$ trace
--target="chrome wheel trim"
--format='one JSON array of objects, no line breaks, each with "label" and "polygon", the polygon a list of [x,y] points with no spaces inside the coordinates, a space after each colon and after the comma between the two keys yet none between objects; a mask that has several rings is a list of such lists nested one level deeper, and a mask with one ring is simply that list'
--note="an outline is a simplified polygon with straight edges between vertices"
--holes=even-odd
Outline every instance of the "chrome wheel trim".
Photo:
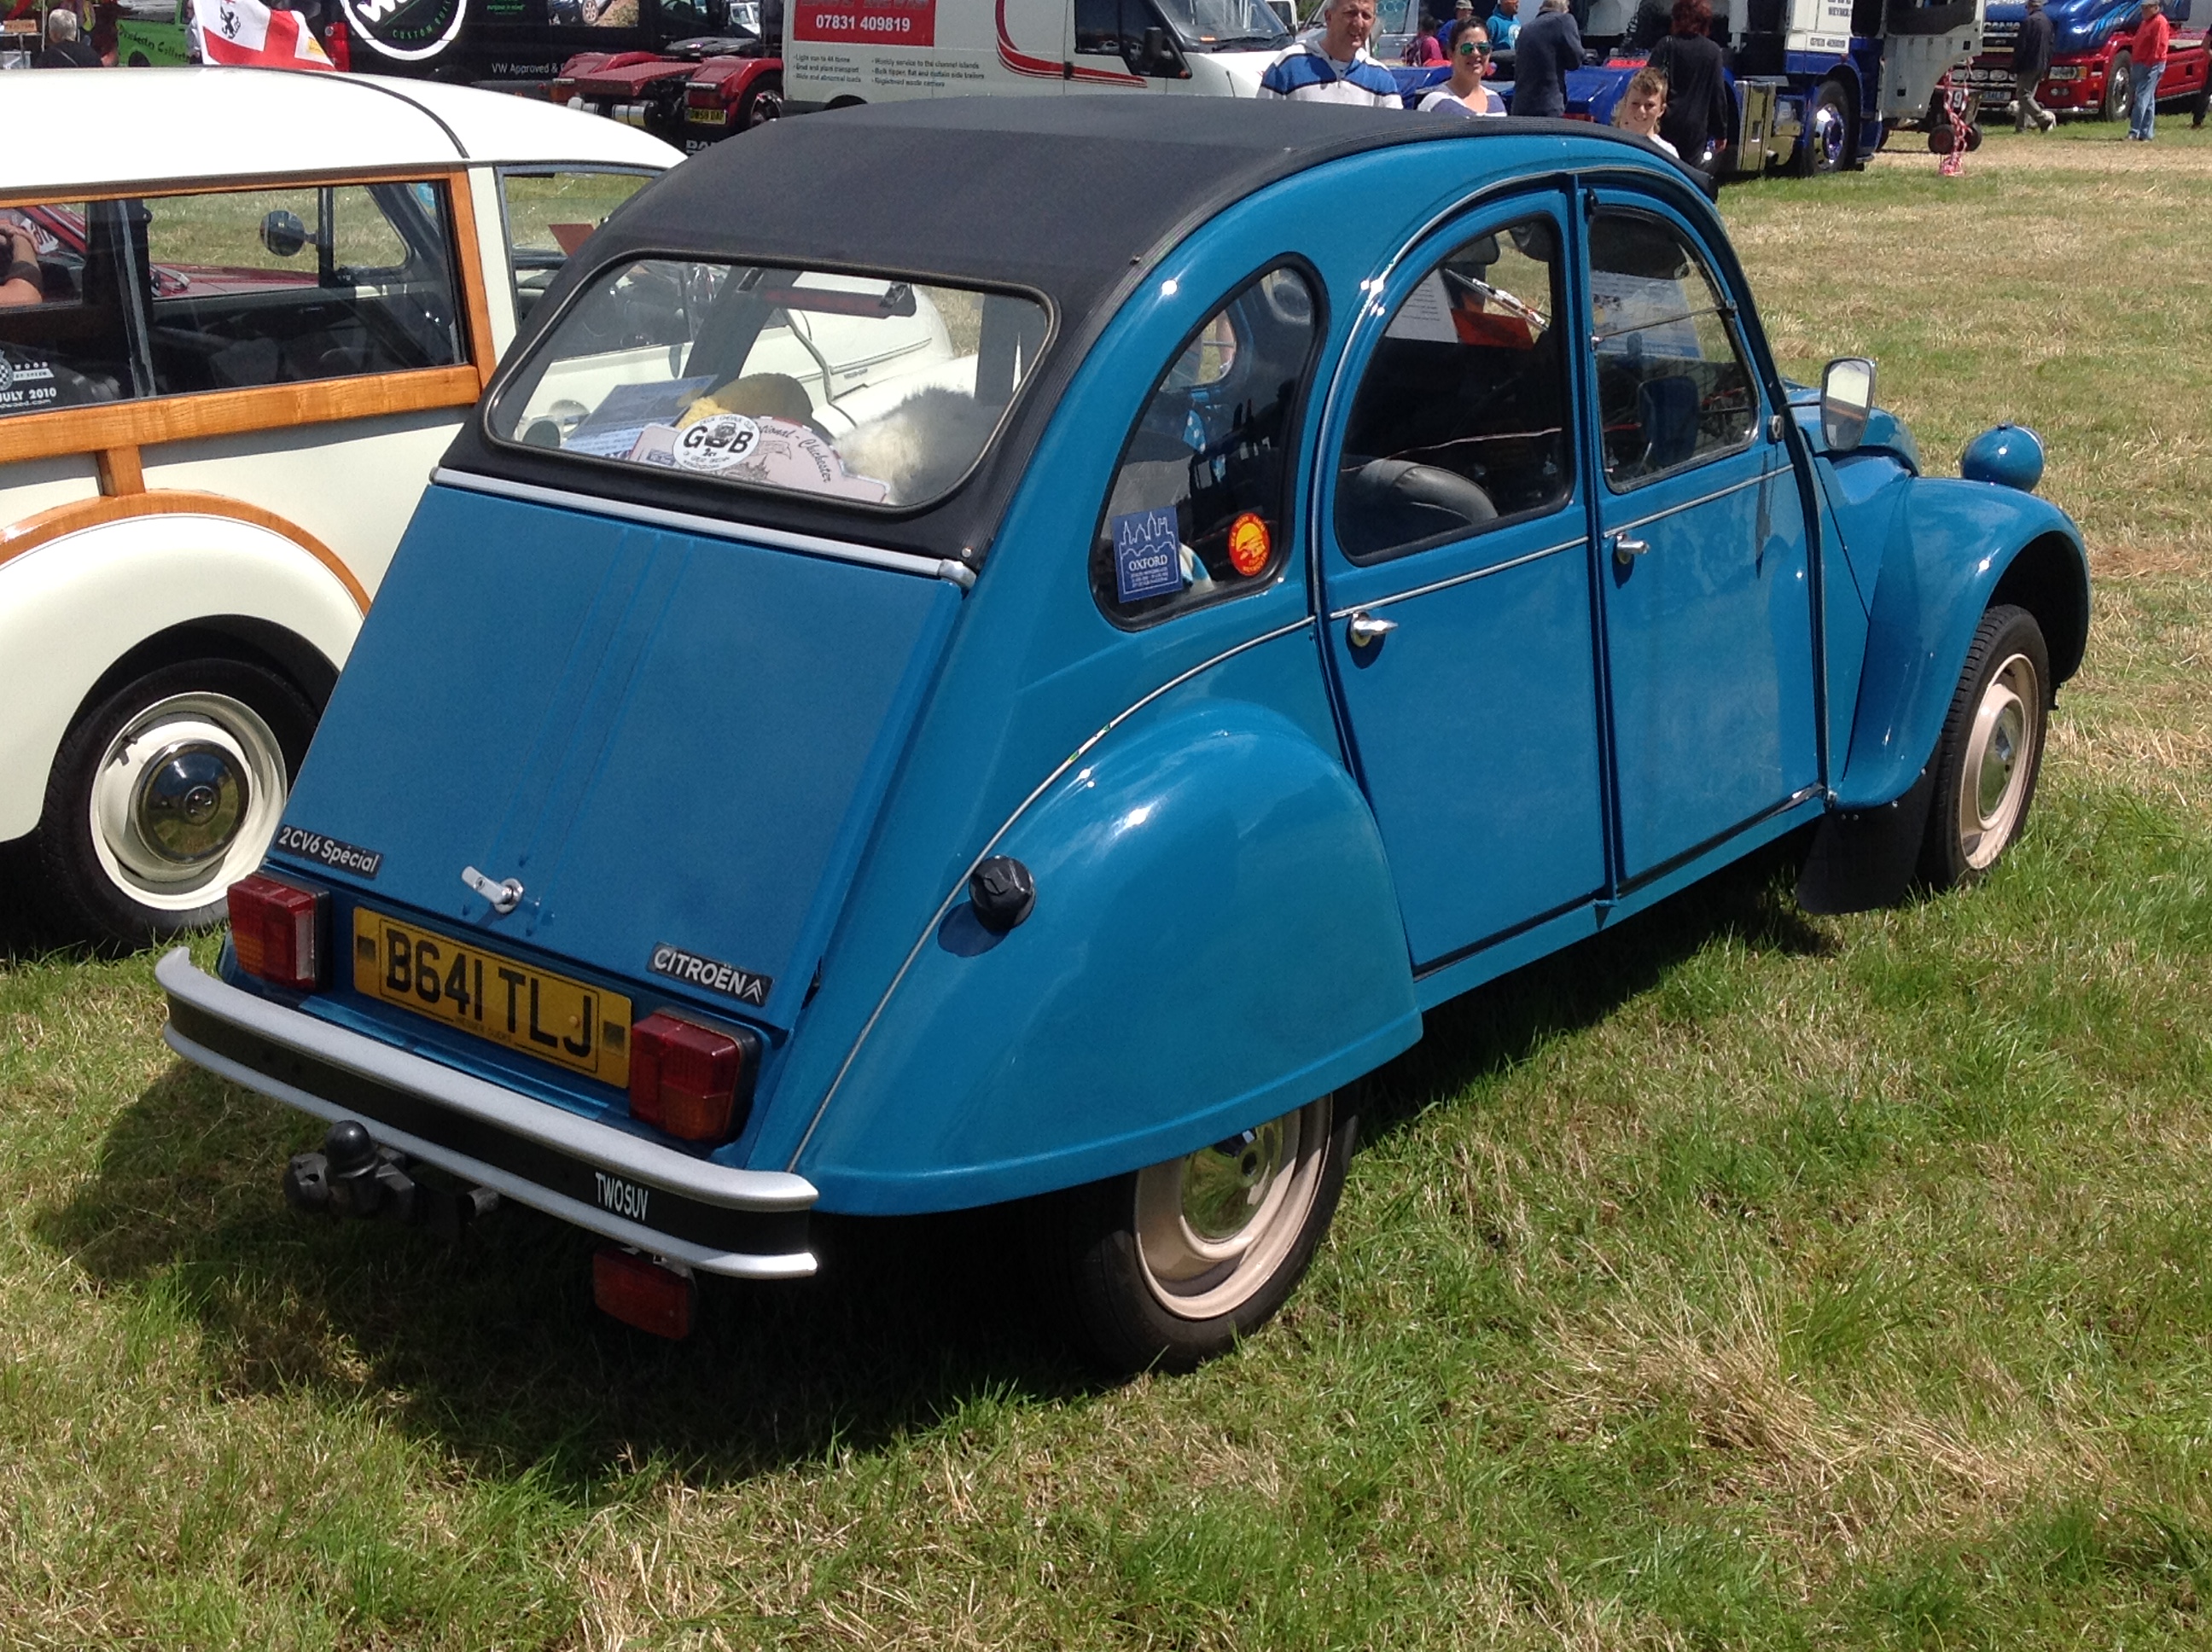
[{"label": "chrome wheel trim", "polygon": [[189,911],[208,905],[261,859],[283,811],[289,788],[282,746],[264,720],[243,701],[222,695],[194,693],[169,696],[139,712],[113,738],[95,770],[88,802],[91,842],[103,871],[118,890],[138,905],[167,912]]},{"label": "chrome wheel trim", "polygon": [[1834,171],[1840,167],[1847,134],[1843,112],[1833,104],[1821,103],[1814,112],[1810,129],[1805,139],[1811,146],[1815,170],[1822,172]]},{"label": "chrome wheel trim", "polygon": [[2040,687],[2034,665],[2022,653],[2008,656],[1985,686],[1971,725],[1960,774],[1958,821],[1961,853],[1968,868],[1981,872],[1991,865],[2017,832],[2033,766],[2031,759],[2039,746],[2043,711]]},{"label": "chrome wheel trim", "polygon": [[1333,1125],[1333,1101],[1327,1096],[1234,1137],[1138,1173],[1135,1197],[1135,1231],[1139,1260],[1147,1287],[1164,1309],[1179,1318],[1197,1321],[1218,1318],[1243,1306],[1275,1277],[1303,1231],[1317,1196]]}]

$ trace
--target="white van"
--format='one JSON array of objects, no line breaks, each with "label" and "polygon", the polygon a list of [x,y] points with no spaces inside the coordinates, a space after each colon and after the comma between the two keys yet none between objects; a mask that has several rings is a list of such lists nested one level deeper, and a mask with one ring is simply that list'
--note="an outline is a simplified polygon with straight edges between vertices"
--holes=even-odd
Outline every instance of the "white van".
[{"label": "white van", "polygon": [[1265,0],[791,0],[784,51],[787,109],[794,112],[899,99],[984,94],[1031,95],[1118,91],[1250,97],[1271,59],[1291,41],[1292,34]]}]

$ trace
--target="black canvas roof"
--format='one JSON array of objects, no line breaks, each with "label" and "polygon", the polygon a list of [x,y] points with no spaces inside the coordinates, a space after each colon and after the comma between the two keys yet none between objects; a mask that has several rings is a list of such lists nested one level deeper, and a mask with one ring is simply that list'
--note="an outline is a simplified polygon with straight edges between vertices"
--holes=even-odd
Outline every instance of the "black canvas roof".
[{"label": "black canvas roof", "polygon": [[608,222],[550,292],[507,360],[520,359],[573,287],[592,270],[644,252],[688,253],[779,265],[845,268],[1042,291],[1055,309],[1054,340],[982,469],[945,502],[902,519],[638,470],[617,477],[540,452],[489,442],[471,421],[447,455],[449,465],[546,486],[622,495],[644,503],[975,560],[1060,386],[1127,282],[1201,222],[1273,181],[1341,156],[1396,144],[1570,137],[1587,141],[1605,129],[1558,120],[1461,120],[1334,106],[1203,97],[1078,95],[920,100],[861,106],[780,120],[702,152],[638,195]]}]

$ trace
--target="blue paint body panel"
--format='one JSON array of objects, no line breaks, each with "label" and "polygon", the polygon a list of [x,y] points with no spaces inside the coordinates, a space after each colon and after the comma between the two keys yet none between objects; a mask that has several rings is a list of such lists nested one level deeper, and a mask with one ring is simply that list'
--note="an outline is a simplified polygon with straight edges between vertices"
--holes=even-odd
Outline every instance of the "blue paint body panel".
[{"label": "blue paint body panel", "polygon": [[[715,1161],[808,1177],[825,1210],[875,1213],[961,1207],[1062,1187],[1175,1156],[1342,1086],[1417,1038],[1421,1011],[1644,907],[1829,807],[1893,798],[1925,762],[1973,627],[2009,559],[2038,540],[2080,541],[2062,513],[2010,489],[1921,480],[1907,435],[1877,412],[1856,456],[1823,452],[1816,419],[1779,380],[1717,220],[1674,167],[1638,146],[1545,131],[1456,145],[1452,170],[1419,144],[1329,157],[1249,193],[1132,264],[1114,307],[1063,374],[969,591],[920,574],[620,518],[620,500],[559,508],[434,488],[410,527],[291,798],[289,822],[384,855],[374,878],[276,855],[275,864],[335,891],[340,926],[360,901],[660,1006],[738,1016],[764,1035],[752,1116]],[[1747,446],[1619,494],[1599,474],[1595,360],[1571,349],[1572,482],[1556,509],[1383,562],[1356,566],[1333,538],[1338,444],[1382,316],[1456,239],[1539,212],[1561,237],[1568,339],[1589,338],[1582,170],[1611,196],[1684,226],[1732,291],[1760,404]],[[1272,580],[1235,599],[1127,629],[1100,611],[1087,559],[1127,431],[1182,343],[1258,270],[1291,261],[1321,295],[1312,382],[1287,418],[1286,555]],[[598,1121],[629,1128],[623,1096],[356,996],[340,982],[313,1012]],[[1003,937],[983,932],[964,896],[969,871],[993,853],[1020,858],[1038,885],[1035,913]],[[763,1003],[744,1005],[649,971],[662,943],[774,978]],[[464,864],[525,884],[524,906],[501,919],[459,881]],[[1344,623],[1362,604],[1402,622],[1378,648],[1353,651]],[[1603,536],[1630,531],[1652,544],[1632,568],[1607,553]],[[859,531],[825,507],[823,538]]]}]

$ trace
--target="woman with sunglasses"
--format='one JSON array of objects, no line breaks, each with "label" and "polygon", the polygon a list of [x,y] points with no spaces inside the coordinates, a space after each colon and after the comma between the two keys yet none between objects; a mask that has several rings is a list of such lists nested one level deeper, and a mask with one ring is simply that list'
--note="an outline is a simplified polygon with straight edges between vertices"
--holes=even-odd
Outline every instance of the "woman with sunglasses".
[{"label": "woman with sunglasses", "polygon": [[1455,31],[1452,42],[1450,80],[1425,96],[1418,106],[1419,110],[1465,117],[1506,115],[1503,99],[1482,83],[1490,62],[1490,46],[1485,27],[1472,21]]}]

